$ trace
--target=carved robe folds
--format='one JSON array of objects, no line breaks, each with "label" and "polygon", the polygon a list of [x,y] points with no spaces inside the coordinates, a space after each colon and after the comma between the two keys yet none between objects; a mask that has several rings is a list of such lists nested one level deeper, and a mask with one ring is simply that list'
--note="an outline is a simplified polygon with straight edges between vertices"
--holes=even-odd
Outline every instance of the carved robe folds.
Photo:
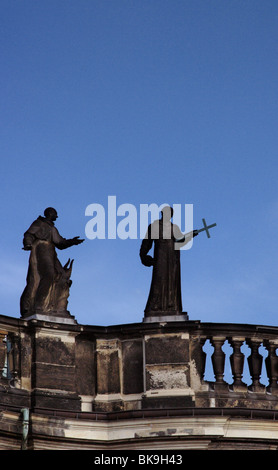
[{"label": "carved robe folds", "polygon": [[72,265],[73,261],[68,261],[64,267],[63,267],[58,259],[55,248],[64,249],[72,245],[71,241],[67,240],[60,236],[58,230],[54,227],[54,223],[40,216],[30,227],[24,235],[23,245],[25,249],[31,249],[27,279],[27,284],[21,297],[20,304],[21,316],[25,317],[35,313],[59,313],[60,316],[67,311],[67,300],[71,283],[70,277],[72,269]]},{"label": "carved robe folds", "polygon": [[[152,281],[149,295],[145,310],[145,316],[165,315],[176,315],[182,312],[181,286],[180,263],[180,252],[176,247],[175,239],[178,235],[182,236],[179,228],[170,222],[166,223],[159,220],[150,225],[145,238],[142,242],[140,253],[141,263],[147,266],[153,266]],[[154,242],[154,254],[153,258],[147,254],[152,247]]]}]

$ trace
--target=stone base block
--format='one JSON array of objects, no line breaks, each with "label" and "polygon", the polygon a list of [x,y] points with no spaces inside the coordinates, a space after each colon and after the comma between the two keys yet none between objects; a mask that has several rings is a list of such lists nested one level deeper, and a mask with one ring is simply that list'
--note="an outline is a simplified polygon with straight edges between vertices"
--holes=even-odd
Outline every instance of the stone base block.
[{"label": "stone base block", "polygon": [[66,324],[77,324],[75,317],[70,314],[63,316],[59,316],[59,313],[56,314],[58,315],[52,314],[35,313],[27,317],[22,318],[27,321],[34,320],[44,321],[48,322]]},{"label": "stone base block", "polygon": [[187,395],[183,396],[161,396],[147,397],[143,397],[142,402],[142,409],[161,409],[193,407],[195,406],[192,396]]},{"label": "stone base block", "polygon": [[73,393],[62,393],[56,392],[35,390],[32,395],[32,406],[35,408],[53,409],[73,411],[81,411],[81,398],[77,394]]},{"label": "stone base block", "polygon": [[144,317],[143,320],[144,323],[151,323],[160,322],[158,323],[165,322],[179,322],[188,321],[189,319],[188,314],[186,313],[181,313],[183,314],[171,315],[161,315]]}]

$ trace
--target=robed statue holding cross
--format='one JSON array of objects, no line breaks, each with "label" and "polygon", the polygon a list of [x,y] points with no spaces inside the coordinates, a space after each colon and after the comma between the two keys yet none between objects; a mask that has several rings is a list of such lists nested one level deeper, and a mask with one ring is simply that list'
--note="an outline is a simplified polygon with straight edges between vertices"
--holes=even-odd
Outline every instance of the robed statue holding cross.
[{"label": "robed statue holding cross", "polygon": [[[167,206],[162,209],[161,213],[162,217],[149,225],[146,235],[142,242],[140,250],[140,256],[142,264],[149,267],[153,265],[152,280],[149,295],[145,309],[145,314],[144,321],[150,321],[154,318],[169,317],[182,318],[182,304],[180,262],[180,247],[189,242],[202,231],[206,231],[207,236],[210,237],[208,229],[216,225],[207,226],[204,218],[203,220],[204,228],[183,234],[178,226],[172,223],[173,209]],[[154,244],[154,252],[153,257],[148,254]],[[184,318],[188,315],[183,315]]]}]

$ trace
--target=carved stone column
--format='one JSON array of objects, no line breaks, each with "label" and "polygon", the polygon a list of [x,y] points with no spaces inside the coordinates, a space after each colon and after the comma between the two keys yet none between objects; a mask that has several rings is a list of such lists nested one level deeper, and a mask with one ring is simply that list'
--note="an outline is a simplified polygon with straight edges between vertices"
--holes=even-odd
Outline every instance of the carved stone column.
[{"label": "carved stone column", "polygon": [[224,380],[225,357],[225,353],[223,352],[222,347],[226,339],[226,337],[222,336],[213,336],[210,340],[211,343],[214,348],[214,353],[213,353],[211,358],[216,381],[215,383],[215,387],[218,388],[226,388],[227,384]]},{"label": "carved stone column", "polygon": [[264,345],[268,351],[268,355],[265,360],[265,362],[267,374],[269,381],[269,385],[267,388],[268,392],[278,394],[278,388],[277,384],[278,374],[278,358],[276,354],[276,350],[278,347],[277,341],[267,340],[265,342],[264,340]]},{"label": "carved stone column", "polygon": [[20,375],[21,377],[20,370],[20,336],[16,334],[10,334],[9,338],[11,342],[11,350],[9,356],[9,363],[11,374],[11,380],[10,382],[11,386],[16,387],[16,388],[20,386]]},{"label": "carved stone column", "polygon": [[[204,351],[203,348],[207,338],[206,336],[202,336],[204,337],[199,337],[199,341],[195,341],[195,344],[197,344],[197,352],[198,354],[197,359],[198,357],[197,364],[197,371],[198,369],[200,379],[203,384],[204,380],[205,373],[206,359],[207,355]],[[194,354],[193,356],[192,354],[193,358],[195,358]]]},{"label": "carved stone column", "polygon": [[261,392],[265,390],[265,387],[259,382],[261,375],[263,357],[260,354],[258,350],[263,340],[257,338],[253,339],[254,338],[245,340],[251,350],[251,354],[247,359],[252,380],[252,384],[247,388],[252,392]]},{"label": "carved stone column", "polygon": [[233,348],[233,353],[230,357],[231,368],[234,381],[231,388],[235,391],[247,391],[247,386],[242,380],[244,364],[244,355],[241,351],[241,347],[246,338],[243,337],[233,337],[228,339],[230,343]]},{"label": "carved stone column", "polygon": [[6,342],[4,342],[5,338],[6,338],[7,332],[2,330],[0,330],[0,379],[2,378],[2,374],[5,363],[6,357],[7,357],[7,353]]}]

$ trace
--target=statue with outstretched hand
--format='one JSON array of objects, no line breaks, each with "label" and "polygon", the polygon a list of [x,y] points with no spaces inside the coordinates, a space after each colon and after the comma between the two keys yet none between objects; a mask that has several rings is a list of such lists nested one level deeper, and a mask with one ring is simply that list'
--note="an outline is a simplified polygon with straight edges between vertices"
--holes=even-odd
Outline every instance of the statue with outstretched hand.
[{"label": "statue with outstretched hand", "polygon": [[57,212],[54,208],[50,207],[44,210],[44,217],[40,216],[35,220],[24,234],[23,243],[23,250],[30,251],[29,265],[28,269],[26,286],[20,300],[20,309],[22,318],[38,313],[57,314],[62,317],[67,311],[67,299],[69,295],[69,289],[72,282],[70,279],[73,261],[69,259],[63,267],[57,257],[56,248],[62,250],[85,242],[78,236],[70,239],[62,238],[54,224],[58,216]]}]

